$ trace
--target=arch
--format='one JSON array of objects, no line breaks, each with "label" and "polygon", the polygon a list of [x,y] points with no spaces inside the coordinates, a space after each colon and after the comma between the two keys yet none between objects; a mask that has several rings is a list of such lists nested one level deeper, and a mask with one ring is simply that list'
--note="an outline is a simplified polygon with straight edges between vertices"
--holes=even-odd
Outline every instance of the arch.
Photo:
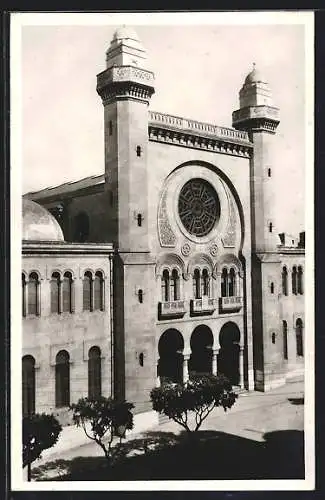
[{"label": "arch", "polygon": [[38,316],[40,313],[40,282],[39,275],[35,270],[29,273],[27,288],[28,296],[28,314]]},{"label": "arch", "polygon": [[91,272],[87,270],[84,274],[83,279],[83,311],[92,311],[93,309],[93,276]]},{"label": "arch", "polygon": [[175,268],[172,270],[170,283],[171,287],[171,299],[175,301],[179,300],[180,296],[180,279],[178,270]]},{"label": "arch", "polygon": [[205,296],[210,297],[210,277],[208,272],[207,269],[204,268],[202,272],[202,296]]},{"label": "arch", "polygon": [[207,255],[203,253],[198,253],[193,256],[189,261],[187,267],[187,273],[192,276],[194,271],[197,267],[201,272],[206,267],[209,272],[211,274],[213,273],[214,265],[213,261],[210,256]]},{"label": "arch", "polygon": [[288,347],[287,328],[287,323],[284,319],[282,322],[283,340],[283,356],[284,360],[288,360]]},{"label": "arch", "polygon": [[297,293],[297,267],[295,266],[293,266],[292,271],[292,294],[296,295]]},{"label": "arch", "polygon": [[63,276],[62,285],[62,312],[66,312],[71,313],[73,312],[73,276],[71,272],[69,271],[65,271]]},{"label": "arch", "polygon": [[285,266],[283,266],[282,271],[282,291],[283,295],[287,296],[288,294],[288,274],[287,267]]},{"label": "arch", "polygon": [[101,349],[97,346],[93,346],[89,349],[88,356],[88,399],[94,399],[101,397]]},{"label": "arch", "polygon": [[242,250],[244,241],[245,233],[245,227],[244,212],[240,197],[238,194],[236,189],[228,176],[217,166],[208,162],[201,160],[190,160],[179,165],[166,177],[164,185],[164,189],[172,176],[181,169],[188,166],[195,165],[207,168],[209,170],[221,178],[224,181],[234,198],[238,209],[240,221],[241,228],[241,232],[240,251]]},{"label": "arch", "polygon": [[183,358],[184,340],[182,334],[177,330],[172,328],[165,331],[161,336],[159,340],[158,347],[159,360],[158,361],[158,375],[160,378],[160,383],[162,384],[170,382],[178,383],[183,381]]},{"label": "arch", "polygon": [[80,242],[82,243],[87,241],[89,237],[89,232],[90,228],[89,217],[87,213],[83,211],[77,214],[74,218],[73,222],[74,230],[74,236],[73,240],[76,242]]},{"label": "arch", "polygon": [[201,298],[201,281],[200,270],[199,268],[195,268],[193,274],[193,295],[195,299],[197,299]]},{"label": "arch", "polygon": [[162,301],[164,302],[168,302],[170,299],[170,274],[168,269],[164,269],[162,275],[161,279],[161,283]]},{"label": "arch", "polygon": [[297,293],[302,295],[304,293],[303,278],[303,270],[302,266],[298,266],[297,275]]},{"label": "arch", "polygon": [[179,255],[172,253],[168,253],[161,255],[158,259],[156,266],[156,277],[161,276],[162,272],[164,268],[168,269],[171,272],[173,268],[177,268],[179,272],[180,275],[183,275],[185,271],[185,264],[183,260]]},{"label": "arch", "polygon": [[298,318],[296,321],[295,330],[296,328],[296,351],[297,357],[303,357],[304,353],[303,346],[303,322],[301,318]]},{"label": "arch", "polygon": [[222,270],[221,275],[221,297],[226,297],[228,292],[228,271],[226,267],[225,266]]},{"label": "arch", "polygon": [[232,266],[235,266],[240,274],[242,274],[242,266],[241,262],[237,256],[233,254],[228,253],[221,256],[217,263],[218,268],[221,268],[226,267],[229,271]]},{"label": "arch", "polygon": [[50,283],[51,308],[51,313],[55,313],[59,314],[61,311],[61,274],[56,271],[52,273]]},{"label": "arch", "polygon": [[229,271],[228,286],[228,296],[231,297],[236,295],[236,272],[234,268],[232,266]]},{"label": "arch", "polygon": [[227,322],[222,327],[219,334],[219,338],[220,348],[218,358],[218,374],[222,374],[228,378],[233,385],[239,385],[239,353],[240,349],[239,345],[240,341],[240,330],[236,323],[232,322]]},{"label": "arch", "polygon": [[26,279],[26,275],[23,271],[22,273],[22,290],[21,288],[22,296],[22,316],[25,317],[26,317],[26,290],[27,284]]},{"label": "arch", "polygon": [[70,405],[70,358],[69,353],[65,350],[61,350],[56,354],[55,365],[55,399],[56,407],[66,407]]},{"label": "arch", "polygon": [[98,310],[103,311],[104,309],[104,279],[103,275],[101,271],[97,271],[95,272],[94,285],[94,310]]},{"label": "arch", "polygon": [[190,342],[191,350],[191,354],[188,365],[189,373],[190,378],[196,375],[212,373],[212,367],[213,345],[214,341],[213,334],[211,330],[208,326],[202,324],[197,326],[194,330],[191,336]]},{"label": "arch", "polygon": [[22,359],[22,398],[23,412],[23,416],[27,416],[35,413],[35,360],[33,356],[29,355],[25,355]]}]

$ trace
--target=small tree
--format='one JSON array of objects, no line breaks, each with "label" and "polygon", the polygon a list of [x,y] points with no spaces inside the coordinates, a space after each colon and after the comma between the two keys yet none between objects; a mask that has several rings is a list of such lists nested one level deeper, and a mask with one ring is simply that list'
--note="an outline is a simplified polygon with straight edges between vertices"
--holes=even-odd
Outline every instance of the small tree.
[{"label": "small tree", "polygon": [[[214,408],[221,406],[226,411],[234,405],[237,395],[233,392],[231,384],[227,378],[223,376],[204,375],[193,378],[184,383],[171,383],[152,389],[150,395],[153,409],[158,412],[165,415],[186,429],[189,433],[198,431],[204,421]],[[189,415],[193,413],[195,422],[194,428],[190,428]]]},{"label": "small tree", "polygon": [[41,454],[44,450],[52,447],[58,440],[62,427],[54,415],[48,415],[44,413],[42,414],[34,414],[23,418],[23,467],[30,464],[40,457],[41,459]]},{"label": "small tree", "polygon": [[114,457],[113,448],[113,444],[114,436],[118,436],[122,440],[125,436],[125,431],[133,428],[133,415],[131,411],[134,405],[125,401],[120,402],[116,401],[111,398],[100,397],[95,399],[83,398],[79,399],[77,403],[70,406],[70,408],[73,412],[73,421],[78,427],[81,426],[88,438],[96,442],[103,449],[106,459],[110,460]]}]

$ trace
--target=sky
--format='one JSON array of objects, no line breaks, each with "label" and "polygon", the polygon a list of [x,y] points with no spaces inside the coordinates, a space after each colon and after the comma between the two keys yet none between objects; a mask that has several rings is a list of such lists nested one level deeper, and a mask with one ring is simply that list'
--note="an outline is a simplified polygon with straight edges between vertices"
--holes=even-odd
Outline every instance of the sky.
[{"label": "sky", "polygon": [[217,16],[211,16],[209,24],[195,23],[194,12],[188,25],[181,16],[159,24],[159,20],[139,22],[139,17],[126,19],[127,23],[112,23],[112,19],[104,17],[102,24],[90,25],[85,16],[83,25],[68,25],[57,15],[54,25],[23,25],[21,32],[21,58],[20,73],[22,112],[21,119],[22,151],[22,189],[23,193],[104,172],[103,106],[96,92],[96,75],[105,69],[105,54],[116,28],[122,24],[128,24],[134,28],[147,51],[148,57],[147,68],[155,72],[155,93],[151,100],[150,109],[224,126],[231,126],[232,111],[239,108],[239,91],[254,62],[271,86],[275,105],[280,109],[280,124],[277,130],[277,149],[273,169],[278,194],[275,219],[278,232],[284,231],[295,234],[305,229],[305,215],[306,131],[306,93],[305,28],[303,24],[252,24],[238,25],[238,19],[221,24]]}]

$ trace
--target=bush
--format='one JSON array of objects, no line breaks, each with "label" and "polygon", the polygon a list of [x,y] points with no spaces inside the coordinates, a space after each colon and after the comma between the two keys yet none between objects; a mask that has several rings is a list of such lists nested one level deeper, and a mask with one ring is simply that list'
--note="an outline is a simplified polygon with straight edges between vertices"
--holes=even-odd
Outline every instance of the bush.
[{"label": "bush", "polygon": [[[182,426],[189,432],[198,431],[203,422],[208,416],[214,408],[221,406],[226,411],[233,406],[236,400],[237,396],[232,390],[232,386],[228,379],[224,376],[205,375],[194,378],[184,383],[170,383],[163,386],[152,389],[150,396],[153,409],[159,413],[164,414]],[[189,416],[192,412],[195,418],[194,428],[190,429]]]},{"label": "bush", "polygon": [[87,437],[97,443],[103,449],[106,459],[111,460],[114,455],[112,443],[115,435],[121,439],[125,436],[125,431],[133,428],[133,415],[131,411],[134,405],[125,401],[120,402],[116,401],[111,398],[100,397],[96,399],[82,398],[75,404],[72,404],[69,409],[73,411],[73,422],[78,426],[82,427]]},{"label": "bush", "polygon": [[62,427],[58,421],[54,416],[43,413],[44,414],[36,414],[29,416],[23,418],[23,467],[35,461],[36,459],[41,458],[41,454],[44,450],[52,447],[58,440]]}]

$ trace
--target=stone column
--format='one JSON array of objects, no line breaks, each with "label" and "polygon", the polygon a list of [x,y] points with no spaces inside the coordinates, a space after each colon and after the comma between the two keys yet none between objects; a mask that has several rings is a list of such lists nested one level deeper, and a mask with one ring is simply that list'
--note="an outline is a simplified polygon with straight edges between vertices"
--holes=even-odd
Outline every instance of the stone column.
[{"label": "stone column", "polygon": [[218,370],[217,367],[217,358],[219,351],[219,349],[215,349],[213,350],[212,363],[212,371],[213,375],[217,375]]},{"label": "stone column", "polygon": [[244,346],[240,346],[239,355],[239,385],[242,389],[244,386]]},{"label": "stone column", "polygon": [[188,381],[189,379],[188,367],[188,363],[190,356],[190,354],[184,354],[183,357],[183,381],[184,383]]}]

